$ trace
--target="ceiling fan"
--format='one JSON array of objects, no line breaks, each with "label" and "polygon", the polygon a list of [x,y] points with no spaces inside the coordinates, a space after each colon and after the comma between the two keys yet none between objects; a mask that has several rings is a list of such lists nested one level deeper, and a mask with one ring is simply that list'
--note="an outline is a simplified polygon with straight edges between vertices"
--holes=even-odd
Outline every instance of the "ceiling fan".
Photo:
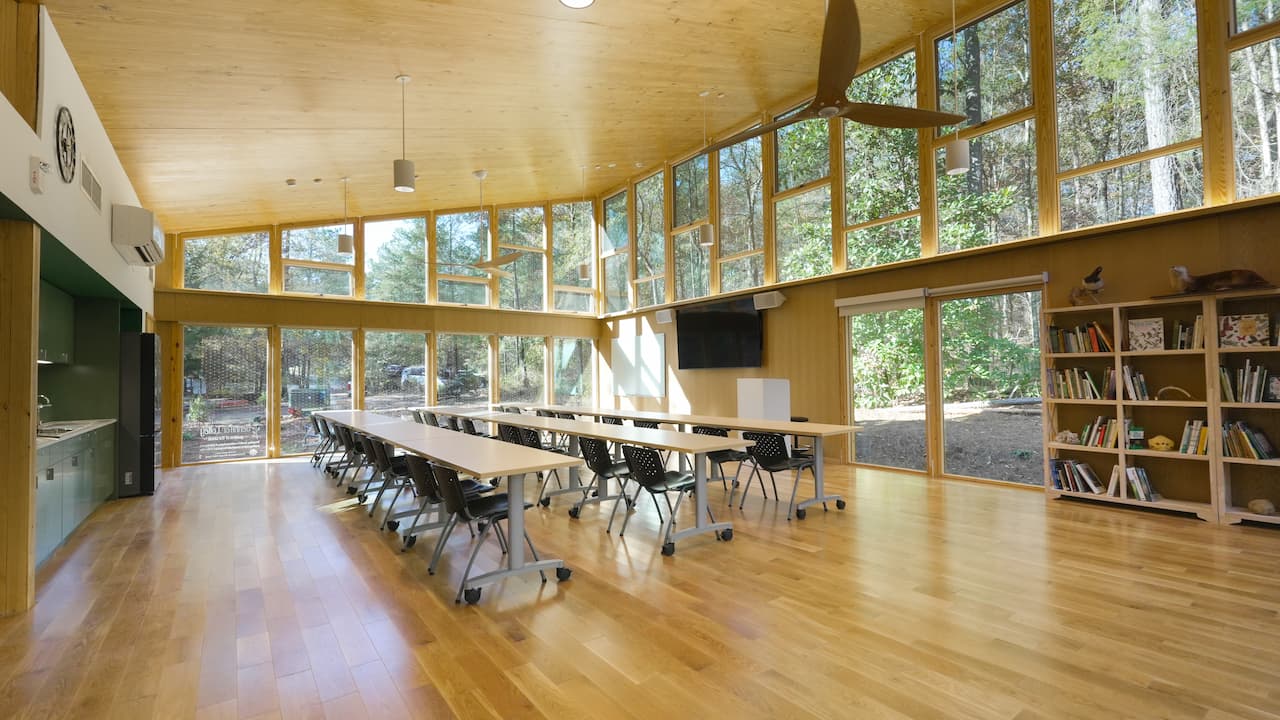
[{"label": "ceiling fan", "polygon": [[714,143],[705,149],[712,152],[808,119],[841,117],[854,122],[888,128],[917,128],[938,127],[963,121],[966,116],[924,109],[868,103],[853,102],[847,99],[846,92],[856,74],[861,42],[859,20],[854,0],[828,0],[820,56],[816,94],[814,100],[802,110],[783,119],[752,128]]},{"label": "ceiling fan", "polygon": [[[489,260],[472,263],[462,263],[440,262],[433,263],[438,267],[466,268],[472,270],[478,270],[490,276],[513,277],[512,273],[502,267],[520,259],[524,254],[518,251],[499,255]],[[487,170],[481,169],[472,173],[479,183],[480,191],[480,212],[485,212],[483,189],[483,183],[487,176]]]}]

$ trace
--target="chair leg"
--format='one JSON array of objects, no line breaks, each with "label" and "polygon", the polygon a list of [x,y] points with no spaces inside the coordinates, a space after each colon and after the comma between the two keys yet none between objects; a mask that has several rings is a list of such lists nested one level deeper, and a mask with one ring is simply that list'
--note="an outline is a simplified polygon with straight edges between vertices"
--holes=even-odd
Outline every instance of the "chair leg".
[{"label": "chair leg", "polygon": [[797,469],[795,473],[795,479],[788,509],[787,520],[790,520],[792,515],[798,488],[801,470]]},{"label": "chair leg", "polygon": [[436,569],[444,548],[450,536],[453,529],[457,523],[457,515],[452,513],[447,520],[435,547],[428,569],[429,574],[434,575]]},{"label": "chair leg", "polygon": [[397,486],[389,504],[379,529],[384,531],[393,511],[396,503],[405,488],[405,484],[401,481]]},{"label": "chair leg", "polygon": [[381,478],[382,480],[373,501],[370,505],[368,514],[371,518],[379,506],[382,497],[391,481],[388,478],[389,473],[384,473],[375,471],[365,485],[365,493],[377,478]]},{"label": "chair leg", "polygon": [[619,505],[627,499],[627,489],[628,482],[623,478],[619,478],[620,487],[619,488],[619,495],[615,502],[611,512],[609,522],[606,530],[606,534],[610,534]]},{"label": "chair leg", "polygon": [[507,554],[509,550],[506,534],[503,530],[499,521],[495,520],[489,520],[488,523],[494,525],[495,534],[497,538],[503,555]]},{"label": "chair leg", "polygon": [[545,496],[546,490],[551,478],[551,473],[538,473],[542,482],[540,483],[537,501],[540,505]]},{"label": "chair leg", "polygon": [[747,481],[743,490],[739,506],[740,511],[744,507],[747,494],[753,477],[758,479],[764,496],[767,500],[767,493],[764,488],[763,479],[760,473],[760,469],[758,465],[753,463],[752,472]]},{"label": "chair leg", "polygon": [[489,531],[496,523],[491,522],[486,524],[479,537],[474,543],[473,549],[463,574],[454,603],[460,603],[462,599],[468,577],[484,541],[485,537]]},{"label": "chair leg", "polygon": [[[534,562],[539,562],[540,559],[535,547],[526,530],[523,535],[529,549]],[[545,571],[539,570],[543,584],[547,582]]]},{"label": "chair leg", "polygon": [[[662,542],[665,544],[670,541],[670,536],[675,530],[678,511],[682,500],[684,496],[684,491],[677,493],[677,500],[672,508],[668,497],[667,501],[670,508],[670,516],[666,531],[662,536]],[[663,497],[667,497],[665,493]]]},{"label": "chair leg", "polygon": [[769,473],[774,492],[774,497],[775,501],[779,501],[780,497],[776,483],[776,476],[771,470]]}]

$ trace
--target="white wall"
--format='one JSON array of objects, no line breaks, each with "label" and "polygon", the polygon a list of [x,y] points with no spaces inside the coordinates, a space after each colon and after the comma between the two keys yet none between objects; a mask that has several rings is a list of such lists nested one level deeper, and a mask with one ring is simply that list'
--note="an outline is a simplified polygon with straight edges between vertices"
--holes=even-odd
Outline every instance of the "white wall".
[{"label": "white wall", "polygon": [[[44,6],[40,11],[39,100],[37,114],[39,135],[35,134],[8,101],[0,95],[0,191],[145,312],[153,312],[153,283],[149,269],[128,266],[110,244],[111,203],[141,204],[117,156]],[[67,106],[73,114],[79,157],[90,165],[102,186],[102,211],[98,211],[80,189],[81,167],[72,183],[64,183],[57,170],[54,143],[54,126],[58,107]],[[43,194],[32,194],[28,177],[30,156],[36,155],[52,166],[45,178]]]}]

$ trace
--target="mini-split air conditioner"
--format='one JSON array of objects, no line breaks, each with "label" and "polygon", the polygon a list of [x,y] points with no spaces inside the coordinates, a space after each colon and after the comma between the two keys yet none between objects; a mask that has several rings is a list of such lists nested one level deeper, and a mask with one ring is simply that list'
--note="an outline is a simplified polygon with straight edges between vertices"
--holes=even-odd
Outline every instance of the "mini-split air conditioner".
[{"label": "mini-split air conditioner", "polygon": [[112,204],[112,226],[111,241],[116,250],[128,264],[138,266],[153,266],[159,264],[164,259],[164,236],[162,230],[156,223],[152,212],[144,208],[128,205]]}]

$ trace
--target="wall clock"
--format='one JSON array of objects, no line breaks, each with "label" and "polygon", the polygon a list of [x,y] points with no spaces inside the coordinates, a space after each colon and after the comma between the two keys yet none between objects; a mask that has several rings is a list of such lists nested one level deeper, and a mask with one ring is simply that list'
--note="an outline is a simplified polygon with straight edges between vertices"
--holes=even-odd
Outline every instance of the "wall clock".
[{"label": "wall clock", "polygon": [[70,110],[66,107],[60,107],[56,116],[55,135],[55,142],[57,158],[60,175],[64,182],[71,183],[74,178],[77,160],[76,138],[74,125]]}]

